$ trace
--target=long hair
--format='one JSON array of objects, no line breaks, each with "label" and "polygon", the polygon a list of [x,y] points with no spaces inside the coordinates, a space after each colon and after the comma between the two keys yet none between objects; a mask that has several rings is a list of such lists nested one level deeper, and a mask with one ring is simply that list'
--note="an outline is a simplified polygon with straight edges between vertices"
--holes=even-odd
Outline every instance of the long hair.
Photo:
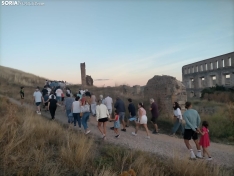
[{"label": "long hair", "polygon": [[140,102],[139,104],[143,109],[144,107],[144,106],[142,102]]},{"label": "long hair", "polygon": [[175,106],[173,107],[175,111],[178,107],[181,111],[181,109],[180,105],[176,102],[174,102]]}]

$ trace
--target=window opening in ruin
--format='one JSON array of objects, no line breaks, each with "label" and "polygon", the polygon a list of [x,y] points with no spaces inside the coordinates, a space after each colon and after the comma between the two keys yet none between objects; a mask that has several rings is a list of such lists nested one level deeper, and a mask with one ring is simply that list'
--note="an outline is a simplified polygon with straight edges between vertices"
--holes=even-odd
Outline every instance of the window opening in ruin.
[{"label": "window opening in ruin", "polygon": [[210,63],[211,69],[212,71],[213,69],[213,63]]},{"label": "window opening in ruin", "polygon": [[229,58],[229,66],[231,66],[231,58]]},{"label": "window opening in ruin", "polygon": [[187,74],[187,69],[184,69],[185,74]]},{"label": "window opening in ruin", "polygon": [[219,68],[219,65],[217,60],[216,63],[217,68]]},{"label": "window opening in ruin", "polygon": [[190,88],[194,88],[194,80],[195,79],[191,78],[191,84]]},{"label": "window opening in ruin", "polygon": [[193,68],[193,74],[194,72],[194,66]]},{"label": "window opening in ruin", "polygon": [[194,92],[192,90],[190,93],[190,97],[194,97]]},{"label": "window opening in ruin", "polygon": [[201,65],[201,71],[203,71],[203,65]]},{"label": "window opening in ruin", "polygon": [[196,66],[196,69],[198,73],[198,66]]},{"label": "window opening in ruin", "polygon": [[224,59],[222,59],[222,62],[224,68],[225,66]]},{"label": "window opening in ruin", "polygon": [[230,74],[226,74],[228,75],[225,75],[225,79],[226,77],[225,81],[225,85],[230,85]]},{"label": "window opening in ruin", "polygon": [[216,84],[216,76],[212,76],[212,86],[215,86]]},{"label": "window opening in ruin", "polygon": [[205,78],[203,77],[201,77],[201,87],[205,87]]},{"label": "window opening in ruin", "polygon": [[190,73],[190,67],[188,70],[188,73]]},{"label": "window opening in ruin", "polygon": [[207,63],[206,65],[205,63],[206,71],[208,70],[207,65]]}]

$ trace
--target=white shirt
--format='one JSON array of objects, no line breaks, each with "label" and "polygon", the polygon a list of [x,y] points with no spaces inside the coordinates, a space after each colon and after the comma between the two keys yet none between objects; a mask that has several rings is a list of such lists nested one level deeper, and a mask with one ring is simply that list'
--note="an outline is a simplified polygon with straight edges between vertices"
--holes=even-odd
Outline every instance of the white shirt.
[{"label": "white shirt", "polygon": [[107,109],[112,109],[112,106],[113,102],[112,98],[108,96],[108,98],[107,96],[104,100],[104,103],[107,107]]},{"label": "white shirt", "polygon": [[74,101],[72,105],[73,111],[73,113],[80,113],[81,111],[81,107],[80,103],[81,105],[80,101]]},{"label": "white shirt", "polygon": [[106,118],[109,117],[109,112],[107,108],[104,104],[99,104],[101,105],[96,106],[96,118],[98,122],[98,119]]},{"label": "white shirt", "polygon": [[90,112],[90,105],[88,104],[83,105],[85,106],[81,106],[81,111],[84,112]]},{"label": "white shirt", "polygon": [[178,109],[174,110],[174,114],[177,118],[182,119],[182,116],[180,108],[176,108]]},{"label": "white shirt", "polygon": [[67,90],[67,93],[70,94],[71,93],[70,90]]},{"label": "white shirt", "polygon": [[50,94],[51,90],[49,87],[47,88],[48,94]]},{"label": "white shirt", "polygon": [[41,102],[42,100],[41,101],[42,95],[40,91],[35,91],[33,95],[35,100],[35,102]]},{"label": "white shirt", "polygon": [[61,89],[57,89],[56,91],[56,95],[59,97],[61,97],[61,96],[63,92]]}]

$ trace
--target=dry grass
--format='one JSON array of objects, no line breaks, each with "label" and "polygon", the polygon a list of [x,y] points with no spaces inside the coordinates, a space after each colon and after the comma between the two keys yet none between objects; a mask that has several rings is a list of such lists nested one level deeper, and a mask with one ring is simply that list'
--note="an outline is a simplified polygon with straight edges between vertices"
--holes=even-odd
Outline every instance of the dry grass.
[{"label": "dry grass", "polygon": [[164,158],[148,153],[125,148],[106,143],[102,143],[70,129],[62,126],[54,121],[50,121],[34,114],[31,111],[20,108],[12,104],[5,98],[0,98],[0,171],[1,175],[72,175],[117,176],[132,168],[137,175],[142,176],[166,176],[172,175],[179,176],[184,175],[197,176],[204,175],[209,176],[232,175],[231,171],[226,171],[216,166],[209,165],[202,161],[190,161],[186,158],[182,159],[178,157],[171,159]]}]

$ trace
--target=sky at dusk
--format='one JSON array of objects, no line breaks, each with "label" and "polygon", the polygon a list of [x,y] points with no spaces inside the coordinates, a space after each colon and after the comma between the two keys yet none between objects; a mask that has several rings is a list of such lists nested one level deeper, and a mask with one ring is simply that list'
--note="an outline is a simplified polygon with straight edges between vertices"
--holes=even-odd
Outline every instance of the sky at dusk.
[{"label": "sky at dusk", "polygon": [[101,86],[110,86],[122,84],[137,85],[145,85],[149,79],[156,75],[171,75],[181,81],[182,77],[181,69],[183,65],[224,54],[234,51],[234,0],[202,0],[198,1],[192,0],[185,1],[181,0],[172,1],[150,0],[125,1],[121,0],[109,1],[105,0],[99,1],[70,0],[46,1],[41,1],[37,1],[45,4],[38,6],[17,5],[13,6],[6,6],[1,4],[0,9],[1,20],[0,23],[0,65],[17,69],[50,79],[55,80],[65,80],[71,83],[81,83],[80,63],[86,62],[86,71],[87,75],[91,75],[94,80],[94,85]]}]

